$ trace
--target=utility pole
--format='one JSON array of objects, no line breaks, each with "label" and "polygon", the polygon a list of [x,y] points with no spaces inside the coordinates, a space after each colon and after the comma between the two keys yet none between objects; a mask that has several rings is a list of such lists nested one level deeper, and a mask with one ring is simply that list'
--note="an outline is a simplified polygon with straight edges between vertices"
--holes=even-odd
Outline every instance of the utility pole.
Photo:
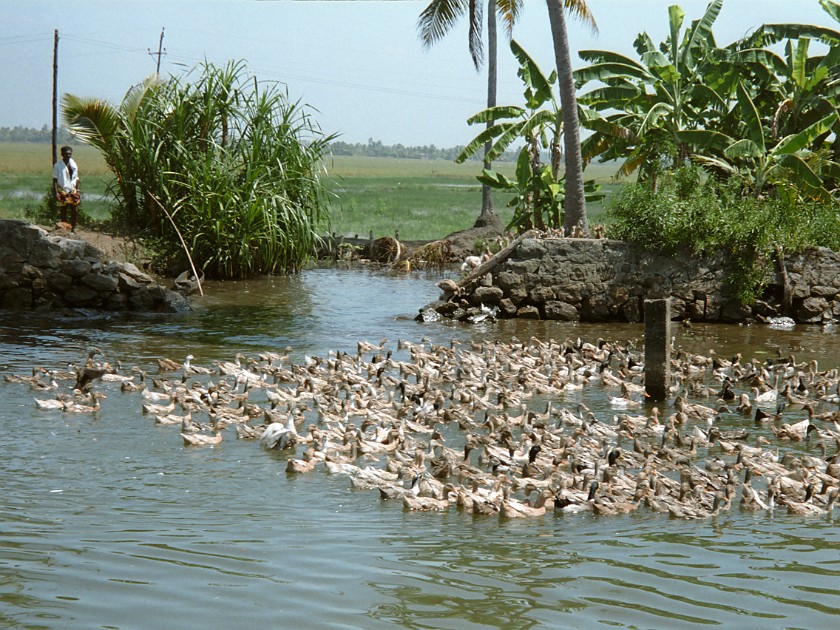
[{"label": "utility pole", "polygon": [[156,78],[160,75],[159,74],[162,54],[166,54],[165,48],[164,50],[162,44],[164,37],[164,27],[162,27],[159,42],[158,52],[154,53],[150,50],[152,49],[148,49],[148,54],[152,57],[157,57],[156,64],[156,70],[155,74]]},{"label": "utility pole", "polygon": [[58,29],[55,29],[54,34],[53,76],[53,88],[52,111],[52,158],[51,167],[57,160],[57,85],[58,63],[58,49],[59,35]]}]

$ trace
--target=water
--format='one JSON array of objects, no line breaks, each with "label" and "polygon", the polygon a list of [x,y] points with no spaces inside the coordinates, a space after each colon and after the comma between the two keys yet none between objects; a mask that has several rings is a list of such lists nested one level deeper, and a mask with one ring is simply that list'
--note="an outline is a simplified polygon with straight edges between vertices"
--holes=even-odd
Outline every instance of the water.
[{"label": "water", "polygon": [[[175,427],[159,427],[141,412],[137,396],[121,394],[117,383],[98,386],[107,396],[98,415],[39,411],[27,384],[0,382],[0,477],[4,482],[0,518],[0,628],[379,628],[686,627],[706,624],[727,627],[836,627],[840,610],[840,529],[831,517],[810,518],[733,510],[703,521],[681,521],[642,509],[627,516],[561,515],[511,521],[449,513],[410,513],[368,491],[351,490],[347,479],[320,472],[296,476],[285,474],[286,453],[267,452],[227,429],[221,446],[185,449]],[[529,338],[639,340],[644,329],[636,325],[581,325],[546,322],[503,322],[472,328],[450,323],[421,324],[412,320],[419,308],[436,297],[435,278],[336,270],[313,270],[294,278],[211,285],[194,314],[89,317],[0,314],[0,373],[26,374],[33,364],[63,369],[97,345],[110,360],[155,371],[155,358],[194,355],[196,365],[290,347],[293,361],[338,350],[354,353],[357,340],[420,341]],[[675,326],[676,345],[688,350],[760,358],[795,352],[797,360],[819,359],[821,369],[840,363],[840,336],[834,330],[800,327],[791,332],[745,327],[696,325],[689,329]],[[583,398],[601,418],[613,413],[595,391]]]}]

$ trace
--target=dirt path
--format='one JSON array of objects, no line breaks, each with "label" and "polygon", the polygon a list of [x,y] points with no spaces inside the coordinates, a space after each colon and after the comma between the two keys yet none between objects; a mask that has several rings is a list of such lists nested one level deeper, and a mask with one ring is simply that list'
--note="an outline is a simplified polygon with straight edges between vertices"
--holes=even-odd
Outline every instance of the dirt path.
[{"label": "dirt path", "polygon": [[129,238],[115,235],[107,232],[93,231],[79,226],[74,233],[52,227],[40,226],[44,229],[53,234],[69,238],[84,240],[100,251],[106,261],[125,262],[130,262],[142,268],[141,264],[149,260],[148,255],[138,243]]}]

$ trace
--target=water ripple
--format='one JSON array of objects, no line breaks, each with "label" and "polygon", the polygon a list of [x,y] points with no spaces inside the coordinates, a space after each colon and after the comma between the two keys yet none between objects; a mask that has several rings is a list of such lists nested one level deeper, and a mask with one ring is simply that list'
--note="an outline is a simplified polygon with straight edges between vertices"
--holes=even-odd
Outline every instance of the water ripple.
[{"label": "water ripple", "polygon": [[[245,618],[252,627],[389,628],[491,628],[686,627],[694,625],[834,628],[840,611],[840,591],[832,584],[840,572],[840,529],[833,520],[733,512],[704,523],[687,522],[644,511],[620,517],[548,516],[524,522],[451,514],[412,514],[370,492],[352,491],[346,479],[327,475],[289,476],[283,471],[287,455],[266,452],[227,433],[218,449],[184,449],[177,432],[154,426],[118,388],[108,391],[101,414],[76,418],[36,410],[28,387],[0,381],[0,472],[5,486],[0,518],[0,627],[83,629],[145,627],[159,628],[238,627]],[[356,340],[428,338],[444,345],[451,340],[576,337],[639,340],[643,329],[637,325],[589,325],[552,322],[498,322],[478,330],[450,322],[420,325],[412,320],[419,307],[437,297],[435,278],[315,269],[292,279],[257,280],[215,287],[197,310],[184,316],[109,316],[93,318],[0,313],[0,372],[26,373],[33,364],[66,367],[95,345],[125,365],[150,365],[156,357],[195,355],[197,363],[232,359],[236,352],[292,349],[293,356],[355,350]],[[799,345],[822,350],[821,367],[840,361],[839,337],[804,329],[787,333],[746,328],[696,326],[680,333],[679,343],[723,354],[792,351]],[[601,393],[584,392],[561,401],[571,406],[580,400],[606,419],[614,414]],[[739,417],[726,418],[736,426],[752,425]]]}]

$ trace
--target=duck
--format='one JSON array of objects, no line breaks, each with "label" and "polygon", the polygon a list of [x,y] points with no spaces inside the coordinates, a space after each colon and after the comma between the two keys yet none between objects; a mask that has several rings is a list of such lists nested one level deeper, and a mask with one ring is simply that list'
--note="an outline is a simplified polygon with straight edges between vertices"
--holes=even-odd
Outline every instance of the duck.
[{"label": "duck", "polygon": [[[743,509],[771,511],[775,504],[817,514],[834,508],[840,476],[840,458],[825,455],[829,447],[840,440],[838,419],[813,412],[836,382],[836,373],[800,374],[800,383],[815,393],[804,407],[808,420],[783,422],[780,408],[773,417],[753,402],[754,392],[735,394],[741,383],[760,391],[776,374],[789,394],[798,376],[787,363],[765,367],[759,362],[730,366],[706,357],[679,354],[672,368],[681,377],[674,392],[676,409],[661,422],[659,406],[648,417],[629,410],[602,417],[600,408],[554,401],[581,396],[575,388],[598,384],[621,389],[622,399],[640,399],[639,375],[630,361],[639,353],[605,342],[517,340],[438,345],[425,338],[419,343],[398,341],[399,360],[380,345],[358,341],[354,352],[331,351],[325,360],[313,355],[297,366],[288,357],[264,353],[250,360],[238,352],[235,365],[219,363],[220,379],[188,379],[195,374],[192,356],[187,354],[180,379],[146,381],[141,366],[138,388],[124,380],[119,388],[128,395],[139,391],[145,414],[156,409],[156,424],[179,423],[187,445],[217,444],[227,423],[235,423],[238,438],[258,441],[268,450],[308,445],[302,456],[276,457],[291,474],[309,472],[323,459],[327,473],[348,476],[351,487],[375,491],[411,511],[444,511],[453,505],[467,513],[508,518],[584,512],[615,515],[646,507],[679,518],[704,518],[729,508],[737,483],[735,473],[746,471],[740,494]],[[763,427],[725,431],[730,405],[734,413],[764,413]],[[748,485],[748,474],[770,479],[767,496]],[[98,401],[89,388],[73,403],[92,410]],[[247,402],[246,396],[258,387],[265,388],[264,406]],[[695,403],[698,397],[718,396],[713,407]],[[208,426],[191,420],[203,411],[212,419]],[[618,363],[621,376],[610,378],[610,365]],[[310,421],[309,435],[299,434],[297,428]],[[803,448],[783,448],[790,441],[802,442]],[[249,424],[256,413],[265,420],[256,426]],[[815,445],[823,450],[820,456],[805,450]],[[185,416],[174,414],[178,404]],[[545,413],[534,412],[545,403]]]},{"label": "duck", "polygon": [[3,379],[5,382],[14,383],[26,383],[34,385],[41,383],[41,374],[48,372],[43,366],[33,366],[31,369],[31,375],[9,374],[5,375]]},{"label": "duck", "polygon": [[765,391],[760,391],[758,387],[752,387],[751,390],[753,394],[753,400],[756,405],[771,405],[775,404],[779,396],[778,392],[775,388],[771,388]]},{"label": "duck", "polygon": [[106,398],[106,395],[100,392],[93,392],[91,391],[87,393],[87,397],[90,402],[89,405],[73,401],[68,401],[64,403],[63,411],[73,413],[90,413],[97,412],[101,409],[100,400]]},{"label": "duck", "polygon": [[37,408],[41,410],[64,410],[65,406],[71,401],[71,397],[67,394],[63,393],[57,393],[55,397],[50,399],[43,399],[35,398],[34,400]]},{"label": "duck", "polygon": [[702,519],[717,515],[721,510],[725,508],[728,502],[724,491],[717,491],[714,495],[712,507],[708,509],[698,502],[690,503],[685,503],[674,501],[668,501],[668,510],[669,514],[672,518],[693,519]]},{"label": "duck", "polygon": [[260,438],[260,443],[263,448],[267,450],[284,450],[292,447],[297,441],[299,437],[294,421],[293,415],[290,413],[287,417],[286,423],[274,422],[267,425]]},{"label": "duck", "polygon": [[692,420],[705,422],[716,417],[718,413],[716,409],[697,403],[689,403],[681,393],[675,399],[675,406],[679,412],[683,413],[689,420]]},{"label": "duck", "polygon": [[781,440],[797,441],[801,441],[806,438],[810,426],[810,421],[807,417],[806,419],[792,424],[784,423],[779,427],[773,426],[772,429],[777,438]]},{"label": "duck", "polygon": [[589,489],[585,499],[580,500],[579,495],[564,490],[560,496],[555,493],[555,503],[554,501],[555,510],[567,514],[575,514],[594,510],[594,506],[596,494],[600,487],[600,483],[596,479],[589,484]]},{"label": "duck", "polygon": [[286,472],[291,473],[300,474],[312,472],[315,468],[317,461],[314,457],[314,448],[310,448],[302,454],[302,458],[297,458],[288,460],[286,468]]},{"label": "duck", "polygon": [[427,496],[416,496],[410,493],[406,493],[402,498],[402,502],[405,510],[410,511],[431,511],[444,512],[449,510],[451,502],[448,496],[440,499]]},{"label": "duck", "polygon": [[553,491],[547,488],[542,490],[539,494],[533,506],[525,502],[510,497],[509,492],[510,488],[506,485],[503,491],[503,499],[500,506],[500,516],[507,518],[523,518],[539,516],[544,516],[548,509],[553,509],[554,505],[553,495]]},{"label": "duck", "polygon": [[185,358],[185,360],[182,366],[185,375],[195,374],[204,375],[208,375],[212,373],[211,369],[201,366],[192,365],[191,361],[195,358],[192,354],[188,354]]},{"label": "duck", "polygon": [[642,407],[642,401],[635,400],[622,396],[621,397],[609,396],[609,402],[610,406],[616,409],[636,409]]},{"label": "duck", "polygon": [[139,377],[139,382],[135,382],[132,380],[123,381],[120,386],[120,390],[124,393],[132,393],[141,392],[147,389],[146,378],[146,372],[142,370],[138,369]]},{"label": "duck", "polygon": [[163,372],[176,371],[182,369],[182,364],[168,358],[165,357],[161,358],[157,358],[157,362],[159,370],[159,372]]},{"label": "duck", "polygon": [[113,374],[116,372],[108,363],[99,365],[91,363],[91,358],[89,357],[87,365],[76,369],[76,381],[74,385],[74,389],[84,390],[96,380],[101,378],[107,374]]},{"label": "duck", "polygon": [[185,433],[180,433],[185,446],[214,446],[220,444],[223,438],[221,432],[216,432],[212,434],[200,433]]},{"label": "duck", "polygon": [[160,403],[164,401],[170,402],[174,399],[171,390],[162,392],[150,390],[145,386],[139,390],[142,399],[151,403]]},{"label": "duck", "polygon": [[462,272],[473,271],[481,265],[483,261],[482,256],[474,255],[467,255],[463,260],[460,269]]},{"label": "duck", "polygon": [[175,407],[175,403],[174,399],[170,397],[170,403],[165,405],[164,404],[144,403],[141,405],[142,413],[155,416],[168,414],[174,411]]},{"label": "duck", "polygon": [[158,415],[155,416],[155,425],[183,425],[192,421],[190,411],[187,414],[183,415],[172,414]]}]

